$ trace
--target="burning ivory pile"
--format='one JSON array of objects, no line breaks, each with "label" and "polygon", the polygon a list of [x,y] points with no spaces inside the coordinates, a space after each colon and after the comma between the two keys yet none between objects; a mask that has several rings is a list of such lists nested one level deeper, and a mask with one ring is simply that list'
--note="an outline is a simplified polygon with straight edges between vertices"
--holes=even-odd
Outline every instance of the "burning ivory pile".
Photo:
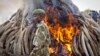
[{"label": "burning ivory pile", "polygon": [[[40,2],[40,1],[44,2],[45,7],[44,5],[43,8],[49,13],[45,14],[47,15],[49,20],[47,22],[46,20],[46,23],[50,31],[53,35],[51,37],[53,36],[55,40],[53,40],[51,39],[53,43],[51,43],[51,47],[48,47],[50,52],[52,52],[49,54],[52,56],[100,56],[100,25],[96,22],[89,16],[87,16],[83,14],[79,14],[78,17],[75,18],[74,16],[72,15],[78,12],[78,8],[71,2],[70,1],[72,0],[37,0],[39,1],[34,0],[34,4],[37,6],[35,7],[39,7],[38,5],[35,2]],[[11,19],[0,26],[0,56],[29,56],[31,53],[33,48],[32,42],[34,34],[35,29],[35,25],[34,23],[29,25],[28,24],[26,19],[24,18],[27,18],[27,15],[31,15],[26,13],[25,17],[24,15],[23,17],[23,10],[20,10],[20,9],[13,15],[12,15]],[[76,23],[79,25],[74,25],[74,22],[77,21]],[[78,29],[79,31],[77,35],[77,33],[76,30]],[[71,15],[67,15],[70,13],[71,13]],[[52,24],[53,19],[54,21]],[[54,50],[51,49],[54,48]],[[52,53],[54,53],[54,54],[50,54]],[[47,24],[50,23],[49,25]],[[69,23],[71,24],[66,24]],[[40,55],[43,56],[45,55]],[[47,18],[45,19],[47,20]],[[75,19],[74,21],[74,17]],[[75,29],[76,27],[77,29]],[[55,43],[57,44],[54,44]]]},{"label": "burning ivory pile", "polygon": [[80,34],[77,36],[73,38],[73,40],[72,49],[75,56],[100,56],[100,25],[96,22],[89,16],[87,15],[81,14],[81,16],[79,16],[78,21],[80,25]]},{"label": "burning ivory pile", "polygon": [[[32,34],[32,29],[34,29],[33,26],[35,25],[32,25],[25,27],[26,26],[25,21],[23,24],[24,19],[23,21],[21,17],[20,19],[21,15],[22,17],[21,12],[23,11],[19,10],[17,11],[19,12],[15,13],[15,14],[10,20],[1,25],[0,26],[0,55],[4,56],[3,55],[7,56],[5,55],[9,54],[11,56],[11,55],[14,56],[13,54],[21,54],[25,55],[26,54],[30,54],[32,50],[32,38],[34,34],[33,32]],[[72,46],[72,55],[79,56],[99,56],[100,54],[100,25],[96,22],[90,17],[90,18],[85,16],[82,14],[80,14],[77,19],[78,19],[78,24],[80,25],[79,28],[80,32],[77,36],[73,37]]]}]

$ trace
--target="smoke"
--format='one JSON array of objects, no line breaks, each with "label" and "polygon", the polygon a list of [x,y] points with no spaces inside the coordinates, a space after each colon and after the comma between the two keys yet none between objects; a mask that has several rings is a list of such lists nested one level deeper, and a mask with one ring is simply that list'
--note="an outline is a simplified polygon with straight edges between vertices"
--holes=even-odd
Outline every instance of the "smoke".
[{"label": "smoke", "polygon": [[[0,0],[0,24],[1,24],[10,18],[12,14],[15,13],[18,10],[18,8],[20,8],[23,3],[23,0]],[[43,8],[43,2],[44,0],[27,0],[28,3],[29,3],[29,6],[33,6],[34,8],[39,8],[42,7]],[[73,13],[77,13],[78,10],[78,8],[72,3],[72,0],[59,0],[65,3],[66,4],[69,6]],[[28,8],[29,12],[31,12],[32,11],[32,8]],[[26,0],[24,0],[25,2]],[[30,1],[30,2],[28,2],[28,1]],[[29,14],[30,15],[31,13]],[[33,1],[31,2],[31,1]],[[33,2],[33,4],[32,3]],[[56,4],[56,2],[55,3]],[[30,16],[28,18],[29,18]],[[28,6],[28,5],[27,5]],[[26,9],[27,10],[27,9]]]},{"label": "smoke", "polygon": [[6,21],[10,18],[12,14],[16,12],[19,7],[21,6],[22,2],[22,0],[0,0],[0,24],[4,23]]}]

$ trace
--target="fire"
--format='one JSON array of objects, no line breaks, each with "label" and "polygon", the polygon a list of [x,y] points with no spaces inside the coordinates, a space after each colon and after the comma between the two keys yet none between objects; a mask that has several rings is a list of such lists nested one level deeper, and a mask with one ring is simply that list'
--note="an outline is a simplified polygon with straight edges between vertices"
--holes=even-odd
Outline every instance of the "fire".
[{"label": "fire", "polygon": [[54,49],[52,48],[47,48],[49,49],[49,53],[54,53]]},{"label": "fire", "polygon": [[[48,15],[45,16],[45,21],[52,36],[53,35],[53,38],[57,41],[57,43],[60,43],[62,45],[62,50],[63,48],[68,52],[66,52],[67,53],[69,54],[69,56],[71,56],[72,55],[72,48],[71,47],[72,47],[72,40],[74,36],[76,36],[79,33],[78,27],[73,25],[73,20],[74,20],[74,18],[73,15],[70,13],[68,14],[69,22],[67,23],[63,26],[59,24],[59,21],[58,18],[54,18],[54,19],[52,19],[55,24],[53,27],[48,21],[49,18],[48,18]],[[50,53],[54,53],[54,52],[57,53],[57,50],[56,49],[58,49],[59,48],[59,46],[57,47],[56,48],[55,47],[49,47],[49,51]],[[58,54],[57,56],[59,56]],[[54,48],[55,48],[55,51]],[[62,51],[63,52],[63,51]],[[65,51],[64,51],[65,52]]]}]

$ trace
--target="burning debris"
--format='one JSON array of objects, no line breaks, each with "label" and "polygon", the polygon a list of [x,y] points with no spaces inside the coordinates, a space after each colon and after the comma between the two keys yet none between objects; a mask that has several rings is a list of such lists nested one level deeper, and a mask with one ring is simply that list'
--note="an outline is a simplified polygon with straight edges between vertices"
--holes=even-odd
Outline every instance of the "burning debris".
[{"label": "burning debris", "polygon": [[76,21],[78,20],[74,18],[74,14],[70,7],[68,7],[68,5],[63,2],[63,3],[59,0],[60,1],[56,1],[60,3],[56,4],[56,7],[55,4],[52,3],[53,1],[49,4],[50,3],[44,3],[47,5],[46,10],[47,13],[46,14],[45,21],[50,31],[52,37],[50,38],[52,38],[52,42],[49,48],[49,49],[51,56],[71,56],[72,54],[72,41],[73,37],[78,35],[79,31],[77,23],[79,23]]},{"label": "burning debris", "polygon": [[[72,41],[73,37],[78,35],[79,33],[79,31],[78,26],[74,25],[73,22],[74,22],[73,19],[74,19],[72,14],[70,14],[69,13],[68,18],[65,19],[69,19],[69,22],[66,22],[66,25],[63,21],[62,23],[64,23],[64,25],[60,24],[60,21],[58,19],[60,18],[54,18],[53,23],[51,24],[47,21],[46,22],[50,31],[50,32],[52,36],[51,38],[55,39],[52,41],[55,41],[49,46],[51,46],[50,49],[50,53],[52,53],[52,52],[56,54],[58,55],[56,56],[59,56],[59,54],[62,55],[65,55],[62,53],[63,51],[65,48],[66,52],[67,55],[72,55],[72,47],[71,49],[72,45]],[[46,15],[46,20],[48,20],[49,20],[47,16]],[[54,46],[52,44],[55,43]],[[54,22],[54,25],[51,25],[53,24]],[[60,52],[61,52],[61,54],[59,53]],[[62,18],[62,20],[63,20],[63,19]],[[58,50],[58,51],[57,52],[57,50]]]},{"label": "burning debris", "polygon": [[[41,0],[41,3],[40,0],[31,0],[29,1],[38,2],[37,5],[35,3],[34,7],[35,9],[40,8],[44,9],[46,12],[45,20],[44,20],[47,25],[48,28],[50,32],[51,38],[51,43],[48,48],[44,48],[47,50],[49,50],[49,52],[48,56],[99,56],[100,54],[100,25],[98,24],[99,22],[94,21],[91,16],[81,13],[80,12],[77,16],[78,11],[79,12],[77,7],[71,2],[69,3],[70,0]],[[20,9],[12,16],[10,20],[1,25],[0,26],[0,55],[5,56],[9,55],[10,56],[31,56],[32,51],[34,48],[33,44],[32,43],[35,29],[35,22],[31,23],[32,24],[28,23],[32,20],[31,19],[35,20],[29,16],[32,14],[30,12],[31,10],[32,8],[29,9],[30,11],[28,11],[26,13],[26,8],[24,11],[22,7],[22,9]],[[43,56],[47,54],[47,52],[46,51],[45,53],[40,56]],[[29,5],[31,4],[27,4],[25,5]],[[42,52],[41,48],[40,51]],[[43,4],[42,5],[42,6],[39,5]],[[37,54],[42,54],[40,53],[39,53]],[[73,8],[74,6],[74,10]]]}]

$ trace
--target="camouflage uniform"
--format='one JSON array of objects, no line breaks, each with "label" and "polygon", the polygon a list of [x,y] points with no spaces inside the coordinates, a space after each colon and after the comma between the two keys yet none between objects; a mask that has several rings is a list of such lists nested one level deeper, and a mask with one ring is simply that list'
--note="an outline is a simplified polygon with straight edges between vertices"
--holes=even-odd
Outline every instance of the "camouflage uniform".
[{"label": "camouflage uniform", "polygon": [[33,41],[33,45],[36,47],[33,48],[33,52],[32,56],[49,56],[49,53],[48,48],[50,43],[50,39],[49,32],[46,25],[45,25],[44,21],[41,21],[41,22],[37,24],[37,27],[35,35]]}]

